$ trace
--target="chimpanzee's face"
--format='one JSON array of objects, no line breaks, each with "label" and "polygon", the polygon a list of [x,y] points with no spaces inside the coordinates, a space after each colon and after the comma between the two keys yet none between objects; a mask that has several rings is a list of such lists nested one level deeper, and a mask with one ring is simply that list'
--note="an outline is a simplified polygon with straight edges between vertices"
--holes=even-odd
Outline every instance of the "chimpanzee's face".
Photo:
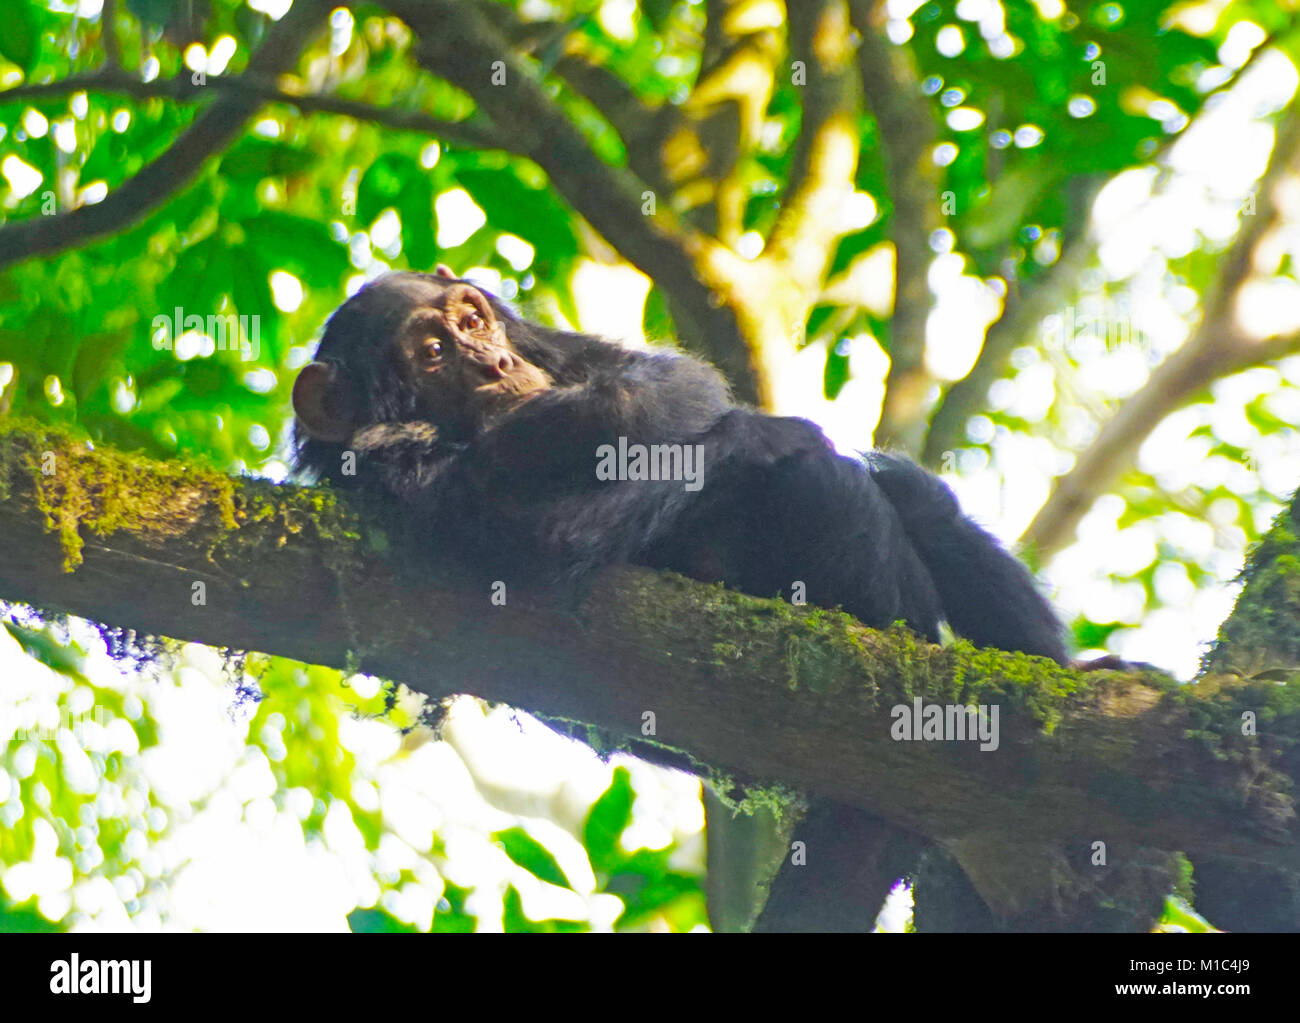
[{"label": "chimpanzee's face", "polygon": [[485,296],[472,285],[434,277],[426,279],[424,293],[415,298],[404,321],[397,328],[390,342],[392,356],[405,380],[421,395],[423,407],[434,422],[442,421],[464,423],[476,420],[486,423],[550,384],[544,373],[519,356]]},{"label": "chimpanzee's face", "polygon": [[412,403],[385,400],[384,388],[400,389],[403,397],[414,396],[415,415],[439,427],[470,436],[552,384],[546,374],[520,356],[486,296],[472,285],[439,275],[404,273],[388,275],[361,289],[330,318],[315,362],[303,369],[294,385],[294,407],[300,421],[313,438],[343,442],[356,430],[384,420],[384,410]]}]

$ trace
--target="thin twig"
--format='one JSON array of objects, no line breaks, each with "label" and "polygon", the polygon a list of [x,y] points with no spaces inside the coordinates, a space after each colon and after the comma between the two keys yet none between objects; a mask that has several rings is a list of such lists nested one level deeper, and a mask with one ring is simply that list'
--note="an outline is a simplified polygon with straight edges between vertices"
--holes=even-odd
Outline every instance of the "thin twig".
[{"label": "thin twig", "polygon": [[411,130],[463,145],[479,148],[510,150],[509,140],[480,120],[453,121],[435,117],[418,110],[382,107],[333,95],[292,93],[278,87],[270,81],[246,73],[233,76],[210,76],[201,84],[195,84],[189,76],[144,81],[128,73],[100,71],[69,76],[54,82],[22,86],[0,92],[0,104],[22,100],[43,99],[80,91],[125,94],[137,99],[164,98],[179,102],[190,102],[217,93],[242,95],[268,102],[278,102],[294,106],[304,113],[331,113],[402,130]]}]

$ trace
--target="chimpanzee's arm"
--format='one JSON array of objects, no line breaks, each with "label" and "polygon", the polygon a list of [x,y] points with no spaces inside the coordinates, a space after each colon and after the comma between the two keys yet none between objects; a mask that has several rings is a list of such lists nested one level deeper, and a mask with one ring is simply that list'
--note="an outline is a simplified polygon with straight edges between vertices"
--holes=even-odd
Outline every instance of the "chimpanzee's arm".
[{"label": "chimpanzee's arm", "polygon": [[626,438],[629,444],[686,444],[702,436],[731,406],[726,384],[713,368],[681,354],[635,352],[604,345],[617,354],[613,365],[593,367],[587,382],[539,393],[471,443],[463,459],[475,465],[482,483],[506,488],[550,491],[557,487],[583,489],[596,482],[597,448]]}]

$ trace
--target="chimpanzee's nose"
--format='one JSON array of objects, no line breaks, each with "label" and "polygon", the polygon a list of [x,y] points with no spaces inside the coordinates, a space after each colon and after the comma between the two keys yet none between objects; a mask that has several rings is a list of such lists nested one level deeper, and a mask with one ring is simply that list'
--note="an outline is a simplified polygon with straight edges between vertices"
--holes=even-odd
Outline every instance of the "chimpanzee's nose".
[{"label": "chimpanzee's nose", "polygon": [[483,352],[474,360],[484,376],[491,380],[499,380],[505,378],[515,367],[514,355],[504,350],[495,352]]}]

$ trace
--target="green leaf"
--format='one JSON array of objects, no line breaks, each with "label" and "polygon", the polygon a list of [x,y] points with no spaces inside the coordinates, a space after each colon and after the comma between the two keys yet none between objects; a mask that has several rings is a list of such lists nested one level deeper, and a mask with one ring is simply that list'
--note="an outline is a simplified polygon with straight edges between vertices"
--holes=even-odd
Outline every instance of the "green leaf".
[{"label": "green leaf", "polygon": [[631,821],[634,794],[628,770],[622,766],[615,769],[611,784],[593,805],[584,824],[583,842],[594,869],[608,872],[626,858],[619,846],[619,838]]},{"label": "green leaf", "polygon": [[75,642],[62,643],[45,628],[30,628],[14,622],[5,621],[0,623],[20,645],[27,654],[57,672],[79,679],[84,678],[85,651]]},{"label": "green leaf", "polygon": [[114,334],[97,334],[85,336],[78,347],[72,380],[74,392],[79,401],[83,401],[104,382],[128,340],[128,336],[125,332]]},{"label": "green leaf", "polygon": [[1247,419],[1261,434],[1267,435],[1280,432],[1284,432],[1292,428],[1292,424],[1286,420],[1276,415],[1265,406],[1264,400],[1271,395],[1266,395],[1262,398],[1249,402],[1243,410]]},{"label": "green leaf", "polygon": [[255,138],[244,140],[231,149],[221,161],[219,174],[235,182],[239,182],[246,186],[269,176],[287,177],[303,173],[315,166],[318,158],[312,152],[281,143]]},{"label": "green leaf", "polygon": [[35,907],[34,903],[11,907],[4,898],[0,898],[0,933],[61,933],[64,928],[46,919]]},{"label": "green leaf", "polygon": [[826,398],[832,400],[837,397],[849,378],[849,359],[847,355],[840,353],[838,344],[829,345],[823,375],[823,391]]},{"label": "green leaf", "polygon": [[436,215],[433,205],[433,187],[428,172],[414,159],[403,154],[389,153],[375,160],[362,176],[357,188],[357,219],[368,227],[384,209],[392,207],[401,218],[403,251],[409,266],[414,269],[431,269],[437,260]]},{"label": "green leaf", "polygon": [[1086,619],[1080,619],[1073,625],[1072,630],[1076,645],[1082,649],[1105,649],[1109,635],[1125,627],[1120,623],[1095,623]]},{"label": "green leaf", "polygon": [[641,0],[641,9],[655,32],[663,32],[666,26],[674,4],[674,0]]},{"label": "green leaf", "polygon": [[419,928],[396,919],[385,911],[380,909],[357,909],[347,915],[350,930],[354,933],[419,933]]},{"label": "green leaf", "polygon": [[357,190],[357,219],[368,226],[386,208],[398,206],[403,192],[412,178],[421,175],[419,165],[410,157],[402,154],[390,153],[381,156],[373,161],[361,177]]},{"label": "green leaf", "polygon": [[464,167],[457,172],[457,178],[484,211],[492,229],[513,234],[530,242],[544,260],[570,256],[579,250],[571,215],[546,187],[533,187],[523,181],[510,164],[502,168],[480,167]]},{"label": "green leaf", "polygon": [[4,14],[4,27],[0,35],[0,53],[25,71],[30,70],[39,51],[40,28],[34,3],[20,2],[16,4],[9,4]]},{"label": "green leaf", "polygon": [[551,852],[521,827],[514,827],[493,834],[492,838],[501,846],[511,860],[542,880],[558,886],[571,889],[572,887]]},{"label": "green leaf", "polygon": [[643,332],[647,340],[661,342],[672,341],[676,336],[675,326],[662,291],[657,287],[652,286],[647,296],[643,313]]},{"label": "green leaf", "polygon": [[254,260],[267,272],[283,268],[293,273],[306,283],[318,286],[333,287],[350,266],[346,246],[337,243],[331,236],[327,227],[319,221],[279,211],[263,211],[255,217],[241,221],[247,240],[246,250],[250,260]]},{"label": "green leaf", "polygon": [[163,408],[185,388],[185,382],[178,377],[174,376],[162,380],[142,393],[134,410],[136,415],[147,415]]},{"label": "green leaf", "polygon": [[445,881],[444,886],[443,899],[449,907],[445,909],[441,908],[441,901],[435,910],[433,923],[431,929],[431,933],[472,933],[475,929],[476,918],[466,910],[465,903],[470,891]]}]

